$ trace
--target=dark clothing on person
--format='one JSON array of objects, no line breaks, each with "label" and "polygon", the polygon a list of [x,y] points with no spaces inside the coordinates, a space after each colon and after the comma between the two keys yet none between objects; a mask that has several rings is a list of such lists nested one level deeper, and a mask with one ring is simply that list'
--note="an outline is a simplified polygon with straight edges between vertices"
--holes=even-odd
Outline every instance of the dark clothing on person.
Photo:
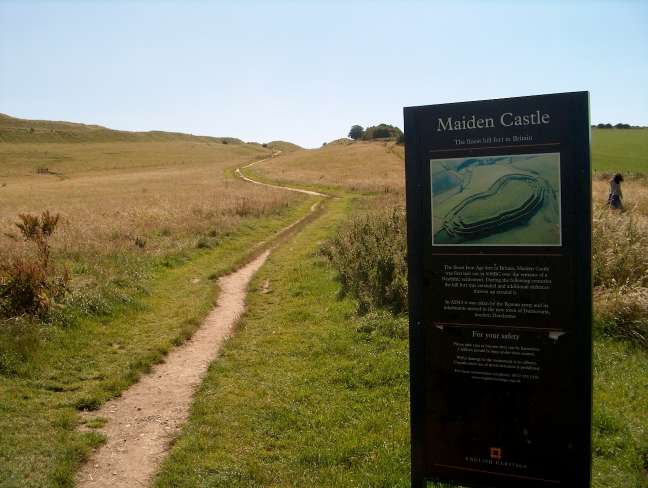
[{"label": "dark clothing on person", "polygon": [[610,188],[608,200],[608,204],[610,208],[617,209],[622,209],[623,205],[622,201],[623,195],[621,189],[620,180],[619,182],[617,177],[610,180]]}]

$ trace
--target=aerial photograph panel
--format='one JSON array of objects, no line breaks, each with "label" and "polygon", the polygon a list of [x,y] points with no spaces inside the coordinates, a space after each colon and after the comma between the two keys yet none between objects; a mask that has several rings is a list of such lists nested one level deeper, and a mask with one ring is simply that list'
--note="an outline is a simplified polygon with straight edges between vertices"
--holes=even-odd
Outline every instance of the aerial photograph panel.
[{"label": "aerial photograph panel", "polygon": [[431,178],[433,245],[468,245],[561,246],[560,211],[560,153],[543,153],[430,160]]}]

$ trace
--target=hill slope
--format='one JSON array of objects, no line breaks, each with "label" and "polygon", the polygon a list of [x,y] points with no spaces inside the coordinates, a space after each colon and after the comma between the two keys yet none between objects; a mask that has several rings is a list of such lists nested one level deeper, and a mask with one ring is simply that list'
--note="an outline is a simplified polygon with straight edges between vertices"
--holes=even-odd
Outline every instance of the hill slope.
[{"label": "hill slope", "polygon": [[240,139],[228,137],[220,137],[198,136],[183,133],[156,131],[136,132],[115,130],[97,125],[90,125],[61,121],[32,120],[15,118],[4,114],[0,114],[0,142],[14,143],[33,142],[134,142],[192,141],[240,144],[244,143]]},{"label": "hill slope", "polygon": [[[256,166],[254,170],[257,174],[272,180],[330,186],[363,191],[404,190],[404,146],[382,141],[352,141],[348,139],[339,139],[317,149],[296,151],[283,155],[269,164]],[[592,167],[595,172],[621,172],[625,174],[648,174],[648,129],[596,129],[592,130]]]},{"label": "hill slope", "polygon": [[254,171],[258,174],[269,179],[336,187],[367,192],[394,190],[401,191],[404,185],[404,161],[394,153],[393,143],[360,141],[351,143],[328,144],[318,149],[301,150],[282,155],[271,163],[255,166]]},{"label": "hill slope", "polygon": [[285,153],[291,152],[303,149],[301,146],[285,141],[278,140],[276,141],[272,141],[266,144],[267,147],[275,151],[281,151]]}]

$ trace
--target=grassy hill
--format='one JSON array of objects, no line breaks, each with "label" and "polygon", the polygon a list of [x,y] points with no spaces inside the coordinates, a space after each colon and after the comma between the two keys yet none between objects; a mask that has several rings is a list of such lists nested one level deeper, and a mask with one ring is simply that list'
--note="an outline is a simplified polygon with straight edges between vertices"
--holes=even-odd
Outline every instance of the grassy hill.
[{"label": "grassy hill", "polygon": [[266,146],[274,151],[281,151],[285,153],[291,152],[303,149],[301,146],[288,142],[284,141],[272,141],[268,143],[267,142]]},{"label": "grassy hill", "polygon": [[90,125],[61,121],[33,120],[15,118],[4,114],[0,114],[0,142],[16,143],[33,142],[147,142],[184,141],[242,144],[240,139],[228,137],[197,136],[181,133],[157,131],[138,132],[115,130],[97,125]]},{"label": "grassy hill", "polygon": [[257,166],[254,170],[257,174],[270,179],[319,185],[321,187],[330,187],[343,188],[365,192],[386,191],[402,191],[404,184],[404,161],[392,151],[393,143],[360,141],[352,143],[341,142],[328,144],[318,149],[300,150],[283,155],[271,164]]}]

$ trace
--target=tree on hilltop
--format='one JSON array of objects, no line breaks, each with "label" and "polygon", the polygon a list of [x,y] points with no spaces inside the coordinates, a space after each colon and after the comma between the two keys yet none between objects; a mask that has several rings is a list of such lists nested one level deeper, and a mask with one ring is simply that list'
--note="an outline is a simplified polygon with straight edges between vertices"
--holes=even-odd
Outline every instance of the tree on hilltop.
[{"label": "tree on hilltop", "polygon": [[398,127],[391,125],[382,123],[375,126],[368,127],[364,132],[363,139],[367,140],[378,139],[393,139],[397,140],[404,134]]},{"label": "tree on hilltop", "polygon": [[354,140],[357,140],[363,137],[364,133],[364,130],[362,126],[358,125],[353,125],[350,130],[348,137]]}]

